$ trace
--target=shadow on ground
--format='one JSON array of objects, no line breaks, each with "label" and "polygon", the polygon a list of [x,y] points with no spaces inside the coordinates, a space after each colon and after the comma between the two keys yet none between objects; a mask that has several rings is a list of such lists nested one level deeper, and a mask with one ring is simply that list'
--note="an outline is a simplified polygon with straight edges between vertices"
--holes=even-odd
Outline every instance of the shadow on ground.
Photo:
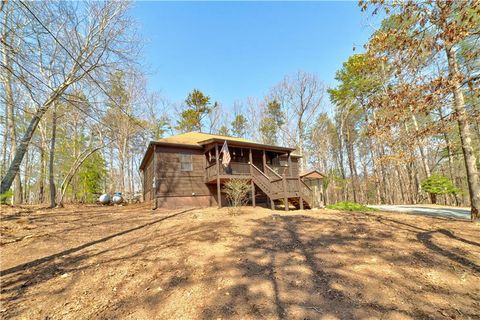
[{"label": "shadow on ground", "polygon": [[[100,236],[72,247],[1,270],[2,302],[8,307],[2,311],[1,317],[20,317],[62,319],[95,318],[160,319],[420,319],[480,318],[480,246],[475,228],[468,222],[416,217],[398,219],[386,214],[331,213],[279,214],[269,213],[232,217],[224,215],[209,217],[196,212],[177,212],[149,218],[147,222]],[[108,222],[95,220],[95,224],[101,227]],[[73,230],[71,224],[65,224],[64,230]]]},{"label": "shadow on ground", "polygon": [[[463,255],[455,246],[461,242],[467,244],[479,254],[478,243],[454,235],[447,229],[426,230],[394,219],[375,216],[353,214],[345,220],[332,220],[306,216],[276,216],[254,221],[255,226],[251,234],[237,234],[238,240],[232,251],[235,255],[217,262],[219,274],[232,274],[232,270],[222,270],[227,266],[233,270],[237,284],[222,289],[203,312],[202,319],[221,318],[316,319],[356,319],[371,318],[386,319],[391,318],[399,319],[477,318],[480,314],[479,289],[471,285],[469,291],[458,275],[473,274],[476,285],[480,284],[479,256],[474,260],[475,254]],[[397,240],[406,236],[411,248],[403,248],[404,242],[396,244]],[[437,242],[437,237],[442,237],[451,245]],[[445,279],[428,279],[437,275],[445,274]],[[452,275],[457,284],[450,283]],[[375,228],[371,227],[374,220]]]}]

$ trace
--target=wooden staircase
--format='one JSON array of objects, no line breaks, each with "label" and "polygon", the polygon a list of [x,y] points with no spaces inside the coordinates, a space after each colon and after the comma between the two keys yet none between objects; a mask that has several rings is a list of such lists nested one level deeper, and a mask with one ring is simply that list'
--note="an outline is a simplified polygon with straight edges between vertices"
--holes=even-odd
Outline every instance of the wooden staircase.
[{"label": "wooden staircase", "polygon": [[[252,163],[250,163],[250,172],[253,183],[265,193],[269,197],[272,202],[282,199],[285,202],[286,201],[294,206],[298,209],[310,209],[313,198],[312,199],[313,192],[304,182],[297,178],[291,177],[279,176],[278,174],[274,173],[272,177],[268,176]],[[284,209],[288,210],[288,205],[286,205]]]},{"label": "wooden staircase", "polygon": [[301,209],[301,202],[299,201],[303,201],[303,209],[311,209],[310,205],[307,201],[302,198],[302,200],[300,200],[300,196],[299,198],[289,198],[288,201],[297,209]]}]

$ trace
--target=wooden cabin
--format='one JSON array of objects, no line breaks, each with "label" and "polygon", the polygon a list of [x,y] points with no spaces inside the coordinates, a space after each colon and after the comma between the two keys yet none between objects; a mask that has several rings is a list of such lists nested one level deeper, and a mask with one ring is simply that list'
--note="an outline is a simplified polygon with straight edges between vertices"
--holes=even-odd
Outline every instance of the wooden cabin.
[{"label": "wooden cabin", "polygon": [[[254,206],[260,205],[274,209],[280,207],[286,210],[290,208],[310,208],[314,205],[313,190],[300,178],[298,162],[300,156],[293,153],[294,148],[262,144],[242,138],[237,138],[194,132],[182,134],[150,142],[140,166],[143,176],[143,195],[146,202],[151,201],[153,208],[175,208],[189,206],[205,207],[212,206],[222,207],[227,205],[227,200],[222,190],[225,182],[234,177],[246,179],[251,185],[251,190],[249,194],[249,203]],[[226,168],[221,162],[223,156],[220,152],[225,140],[227,142],[231,160]]]}]

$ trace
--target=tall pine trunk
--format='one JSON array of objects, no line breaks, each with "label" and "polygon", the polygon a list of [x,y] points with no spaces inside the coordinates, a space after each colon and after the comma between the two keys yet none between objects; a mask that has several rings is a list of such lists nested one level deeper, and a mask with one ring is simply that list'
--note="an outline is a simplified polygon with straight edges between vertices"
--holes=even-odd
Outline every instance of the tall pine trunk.
[{"label": "tall pine trunk", "polygon": [[430,167],[428,163],[427,157],[426,157],[422,139],[418,138],[420,129],[419,128],[417,119],[414,113],[413,114],[413,109],[410,105],[411,116],[412,122],[414,126],[415,134],[415,139],[417,143],[423,167],[425,172],[426,178],[430,178],[431,172]]},{"label": "tall pine trunk", "polygon": [[457,118],[465,164],[467,175],[467,181],[469,190],[471,206],[471,217],[472,221],[479,218],[480,202],[480,183],[476,163],[476,159],[472,145],[472,140],[468,118],[465,108],[463,91],[462,91],[459,80],[459,72],[454,50],[452,46],[445,46],[449,69],[449,80],[452,86],[452,91],[454,99],[453,105]]},{"label": "tall pine trunk", "polygon": [[54,161],[55,151],[56,135],[57,117],[57,113],[56,106],[54,103],[52,113],[52,132],[50,149],[49,158],[49,174],[50,196],[50,208],[54,208],[56,205],[56,189],[54,177]]},{"label": "tall pine trunk", "polygon": [[7,164],[7,153],[8,133],[8,107],[5,103],[5,114],[3,128],[3,137],[2,146],[3,144],[2,151],[2,160],[0,176],[2,178],[5,173],[5,172]]},{"label": "tall pine trunk", "polygon": [[354,153],[353,142],[351,138],[351,134],[349,129],[347,129],[346,136],[346,145],[347,155],[349,163],[349,167],[352,181],[352,187],[353,199],[355,203],[359,202],[358,196],[357,194],[358,190],[358,186],[357,179],[358,176],[355,163],[355,157]]},{"label": "tall pine trunk", "polygon": [[39,196],[38,201],[42,204],[45,200],[45,173],[46,163],[45,150],[42,145],[40,149],[40,168],[39,189]]}]

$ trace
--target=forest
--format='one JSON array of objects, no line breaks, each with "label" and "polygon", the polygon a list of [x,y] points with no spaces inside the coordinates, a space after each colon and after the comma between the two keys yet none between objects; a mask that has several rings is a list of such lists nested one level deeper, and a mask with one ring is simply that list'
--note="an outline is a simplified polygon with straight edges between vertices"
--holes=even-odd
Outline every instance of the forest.
[{"label": "forest", "polygon": [[302,156],[301,170],[316,169],[325,174],[326,203],[348,201],[366,204],[400,204],[435,203],[471,207],[472,221],[480,217],[480,9],[480,1],[462,1],[388,2],[373,0],[359,3],[359,15],[380,17],[382,21],[363,48],[357,48],[336,73],[336,86],[327,86],[318,74],[304,69],[284,76],[262,97],[247,97],[227,106],[215,98],[215,93],[202,91],[202,83],[186,92],[184,101],[172,101],[165,92],[148,90],[146,67],[141,63],[143,41],[138,32],[138,26],[129,13],[131,4],[124,2],[47,2],[1,1],[0,6],[1,71],[0,98],[0,150],[1,201],[13,204],[47,204],[51,207],[62,206],[66,203],[92,203],[102,193],[122,192],[129,201],[141,201],[141,175],[138,168],[149,141],[181,132],[196,131],[247,138],[267,144],[294,146]]}]

